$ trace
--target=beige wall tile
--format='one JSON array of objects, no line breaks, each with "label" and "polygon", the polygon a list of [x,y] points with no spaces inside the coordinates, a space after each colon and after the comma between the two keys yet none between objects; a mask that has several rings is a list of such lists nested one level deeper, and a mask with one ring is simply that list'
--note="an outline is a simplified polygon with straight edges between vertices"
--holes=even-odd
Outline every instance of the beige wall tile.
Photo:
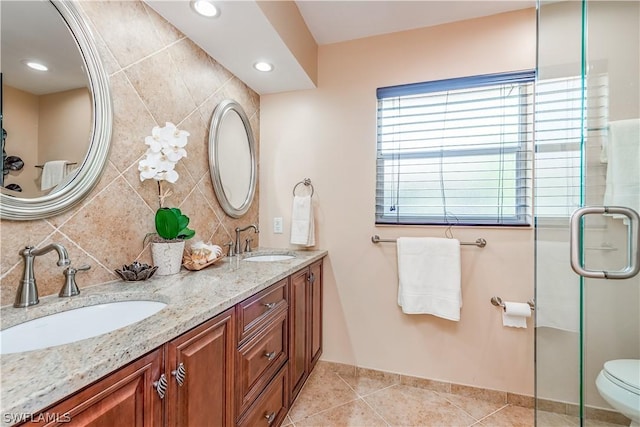
[{"label": "beige wall tile", "polygon": [[163,43],[153,23],[142,2],[138,1],[89,1],[83,3],[84,10],[100,33],[110,51],[119,63],[121,67],[125,67],[157,51],[163,47]]},{"label": "beige wall tile", "polygon": [[167,50],[162,50],[127,68],[125,72],[133,86],[156,121],[163,127],[166,122],[179,123],[196,109],[196,105],[179,73],[179,72]]},{"label": "beige wall tile", "polygon": [[[233,220],[223,213],[215,196],[208,169],[207,147],[209,122],[215,105],[231,93],[252,111],[254,132],[258,133],[259,96],[189,41],[154,11],[139,1],[82,2],[82,7],[89,18],[99,51],[109,75],[114,115],[113,132],[108,164],[99,182],[86,199],[69,211],[46,220],[34,221],[0,221],[1,254],[0,304],[12,304],[22,272],[21,259],[17,251],[26,245],[39,246],[52,240],[66,246],[74,265],[91,264],[91,270],[78,274],[77,278],[80,288],[116,279],[113,270],[138,258],[141,262],[152,263],[149,251],[141,245],[145,235],[154,231],[154,215],[157,208],[157,186],[154,181],[140,182],[137,164],[147,149],[143,139],[151,133],[152,127],[170,121],[191,133],[187,147],[188,156],[176,167],[181,176],[176,184],[164,184],[174,193],[167,201],[167,206],[177,206],[191,218],[191,226],[200,238],[222,244],[233,239],[235,226],[258,222],[258,200],[257,196],[248,215],[240,220]],[[55,267],[55,254],[50,254],[36,261],[36,271],[40,295],[57,294],[61,286],[61,269]],[[224,94],[219,87],[236,79],[228,93]],[[197,105],[191,93],[196,96],[201,105]]]}]

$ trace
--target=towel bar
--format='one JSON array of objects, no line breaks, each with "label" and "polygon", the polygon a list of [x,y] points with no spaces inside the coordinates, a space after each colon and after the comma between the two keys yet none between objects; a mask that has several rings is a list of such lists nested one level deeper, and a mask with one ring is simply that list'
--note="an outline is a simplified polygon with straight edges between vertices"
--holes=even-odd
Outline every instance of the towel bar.
[{"label": "towel bar", "polygon": [[[487,245],[487,241],[483,238],[479,238],[474,242],[460,242],[460,245],[475,246],[480,247],[478,248],[483,248]],[[382,239],[377,235],[375,235],[371,237],[371,241],[375,244],[385,242],[394,243],[398,240],[396,239]]]},{"label": "towel bar", "polygon": [[[66,163],[66,165],[75,165],[78,163],[76,162],[70,162]],[[43,169],[44,167],[44,165],[35,165],[36,168],[40,168]]]},{"label": "towel bar", "polygon": [[[491,298],[491,303],[495,306],[500,307],[504,310],[505,309],[505,305],[501,298],[502,297],[495,297],[495,296]],[[535,304],[533,300],[530,300],[526,302],[530,307],[530,308],[533,312],[535,309]]]}]

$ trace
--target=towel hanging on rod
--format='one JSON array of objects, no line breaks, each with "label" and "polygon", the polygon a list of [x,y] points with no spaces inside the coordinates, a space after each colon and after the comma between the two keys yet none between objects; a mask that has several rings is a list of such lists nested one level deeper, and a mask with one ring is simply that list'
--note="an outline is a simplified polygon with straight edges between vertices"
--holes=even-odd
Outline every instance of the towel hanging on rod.
[{"label": "towel hanging on rod", "polygon": [[[480,247],[478,248],[483,248],[487,245],[487,241],[483,238],[479,238],[474,242],[460,242],[460,245],[475,246]],[[371,242],[375,244],[384,242],[395,243],[397,239],[382,239],[377,235],[375,235],[371,237]]]}]

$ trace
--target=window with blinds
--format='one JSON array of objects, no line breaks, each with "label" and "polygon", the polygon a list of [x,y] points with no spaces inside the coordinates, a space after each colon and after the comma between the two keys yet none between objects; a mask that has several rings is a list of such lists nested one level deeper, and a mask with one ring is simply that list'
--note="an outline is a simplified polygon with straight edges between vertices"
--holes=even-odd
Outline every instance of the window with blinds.
[{"label": "window with blinds", "polygon": [[487,75],[381,88],[377,90],[377,157],[376,224],[470,225],[503,225],[514,226],[531,224],[531,214],[533,125],[534,71]]},{"label": "window with blinds", "polygon": [[536,84],[535,126],[535,214],[537,219],[566,219],[582,204],[601,205],[604,196],[606,169],[605,162],[600,153],[602,146],[606,145],[608,132],[608,75],[604,73],[594,73],[585,78],[584,84],[581,76],[573,76],[539,80]]}]

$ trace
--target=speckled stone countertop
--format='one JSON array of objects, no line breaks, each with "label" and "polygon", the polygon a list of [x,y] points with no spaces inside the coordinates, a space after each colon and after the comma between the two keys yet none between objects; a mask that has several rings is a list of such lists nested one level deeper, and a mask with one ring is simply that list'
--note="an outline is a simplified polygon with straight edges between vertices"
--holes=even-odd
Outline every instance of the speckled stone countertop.
[{"label": "speckled stone countertop", "polygon": [[58,312],[85,306],[117,301],[146,300],[166,302],[167,306],[157,313],[141,321],[106,334],[73,343],[28,352],[0,355],[0,425],[9,425],[12,414],[31,414],[39,411],[147,353],[267,287],[327,255],[327,251],[291,251],[260,249],[259,254],[288,253],[297,255],[292,260],[273,262],[250,262],[237,258],[226,258],[207,268],[197,272],[182,270],[179,274],[152,278],[142,282],[115,281],[81,289],[81,295],[71,298],[43,297],[38,305],[22,310],[10,306],[0,309],[2,330],[25,321]]}]

